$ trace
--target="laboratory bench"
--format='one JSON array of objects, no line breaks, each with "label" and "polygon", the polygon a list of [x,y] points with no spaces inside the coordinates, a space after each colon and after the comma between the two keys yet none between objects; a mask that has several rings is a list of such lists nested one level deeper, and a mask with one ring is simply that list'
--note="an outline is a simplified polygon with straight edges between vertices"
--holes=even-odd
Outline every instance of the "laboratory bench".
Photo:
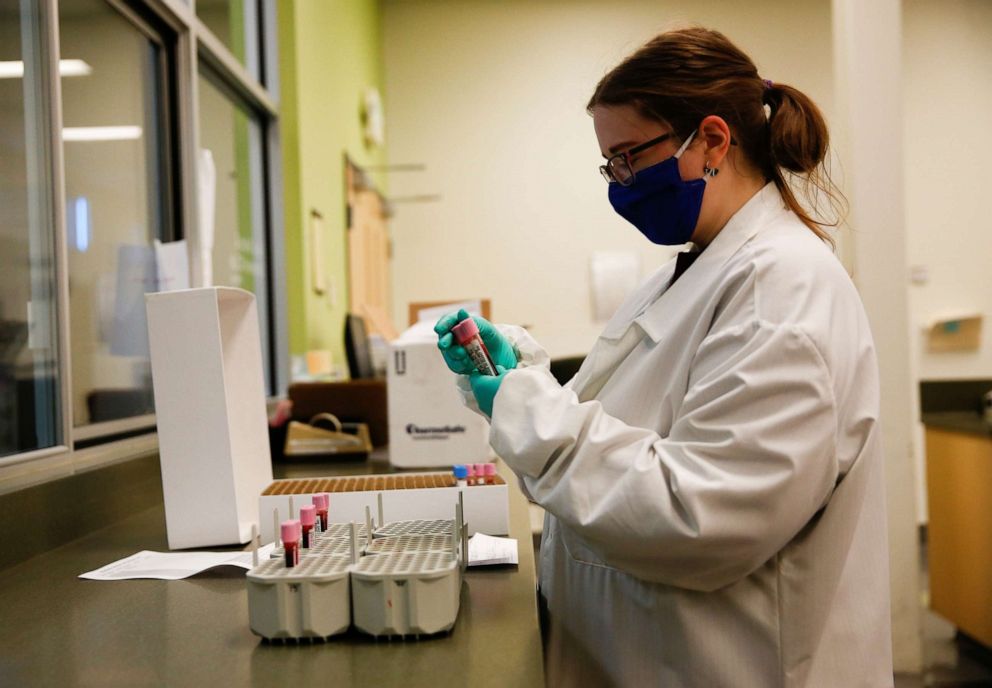
[{"label": "laboratory bench", "polygon": [[[321,685],[348,686],[544,686],[543,659],[535,590],[535,570],[527,503],[505,466],[499,466],[510,486],[510,535],[519,541],[519,566],[468,569],[462,588],[461,606],[456,625],[450,633],[419,640],[377,640],[354,631],[321,643],[279,644],[264,642],[250,631],[244,570],[227,567],[214,569],[181,581],[144,580],[96,581],[78,579],[78,575],[143,550],[168,551],[162,497],[120,521],[0,570],[0,686],[226,686]],[[369,462],[338,464],[276,464],[275,478],[391,472],[383,452],[377,452]]]}]

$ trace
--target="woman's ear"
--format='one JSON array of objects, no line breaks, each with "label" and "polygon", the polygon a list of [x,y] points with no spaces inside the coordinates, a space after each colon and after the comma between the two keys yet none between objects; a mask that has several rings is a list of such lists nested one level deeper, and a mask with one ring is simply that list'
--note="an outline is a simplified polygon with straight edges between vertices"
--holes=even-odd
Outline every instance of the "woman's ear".
[{"label": "woman's ear", "polygon": [[719,168],[726,157],[731,143],[731,135],[729,127],[723,118],[715,115],[710,115],[703,119],[699,127],[699,134],[696,139],[702,143],[701,151],[708,167]]}]

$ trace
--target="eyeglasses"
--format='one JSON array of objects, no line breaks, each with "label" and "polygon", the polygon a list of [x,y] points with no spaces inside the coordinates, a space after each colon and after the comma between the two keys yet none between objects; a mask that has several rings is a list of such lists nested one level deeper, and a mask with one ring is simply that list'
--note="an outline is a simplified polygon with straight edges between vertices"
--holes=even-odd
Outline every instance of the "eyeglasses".
[{"label": "eyeglasses", "polygon": [[630,163],[630,157],[667,140],[674,136],[674,132],[669,132],[610,157],[599,169],[603,177],[609,182],[616,182],[623,186],[629,186],[634,182],[635,174]]}]

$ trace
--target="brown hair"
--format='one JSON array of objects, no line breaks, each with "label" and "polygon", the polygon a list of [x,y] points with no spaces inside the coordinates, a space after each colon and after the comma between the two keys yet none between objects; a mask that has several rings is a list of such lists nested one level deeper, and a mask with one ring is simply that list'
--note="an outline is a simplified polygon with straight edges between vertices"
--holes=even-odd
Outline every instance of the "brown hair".
[{"label": "brown hair", "polygon": [[[829,144],[828,130],[821,112],[811,99],[793,87],[763,80],[749,57],[719,32],[699,27],[663,32],[636,51],[600,80],[587,106],[590,111],[597,105],[634,105],[644,116],[669,123],[683,141],[707,115],[718,115],[726,121],[745,158],[759,169],[766,179],[774,182],[788,207],[821,239],[833,245],[833,240],[823,227],[838,226],[845,204],[843,196],[833,183],[824,164]],[[821,218],[816,210],[821,193],[825,195],[836,216],[833,222]],[[803,193],[813,210],[812,215],[800,204],[790,185],[791,180],[801,182]]]}]

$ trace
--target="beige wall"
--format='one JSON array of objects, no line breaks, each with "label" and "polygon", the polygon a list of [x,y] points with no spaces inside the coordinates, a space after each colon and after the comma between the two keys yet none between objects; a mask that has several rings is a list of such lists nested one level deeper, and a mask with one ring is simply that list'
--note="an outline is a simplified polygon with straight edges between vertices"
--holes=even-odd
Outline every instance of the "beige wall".
[{"label": "beige wall", "polygon": [[394,309],[398,326],[403,326],[408,301],[470,296],[490,296],[496,320],[531,325],[534,334],[554,357],[587,352],[603,326],[593,320],[588,261],[595,250],[631,250],[640,253],[645,276],[667,259],[673,251],[652,245],[614,213],[607,200],[606,187],[596,168],[602,162],[585,104],[599,78],[629,52],[672,22],[696,21],[723,30],[756,60],[763,76],[802,87],[829,113],[832,99],[830,2],[659,2],[654,0],[622,3],[540,1],[458,2],[388,0],[384,3],[385,109],[390,163],[426,163],[426,173],[395,173],[389,178],[391,195],[441,194],[441,202],[399,205],[391,226],[394,239]]},{"label": "beige wall", "polygon": [[921,327],[936,317],[963,312],[983,313],[987,322],[992,310],[992,226],[989,221],[988,204],[992,175],[988,160],[992,155],[992,140],[972,128],[985,125],[992,108],[992,4],[986,0],[948,0],[938,3],[921,0],[904,1],[904,76],[907,245],[910,264],[926,267],[929,283],[909,288],[914,340],[918,353],[919,375],[922,379],[992,378],[992,323],[986,322],[981,350],[973,352],[930,354],[924,350]]}]

